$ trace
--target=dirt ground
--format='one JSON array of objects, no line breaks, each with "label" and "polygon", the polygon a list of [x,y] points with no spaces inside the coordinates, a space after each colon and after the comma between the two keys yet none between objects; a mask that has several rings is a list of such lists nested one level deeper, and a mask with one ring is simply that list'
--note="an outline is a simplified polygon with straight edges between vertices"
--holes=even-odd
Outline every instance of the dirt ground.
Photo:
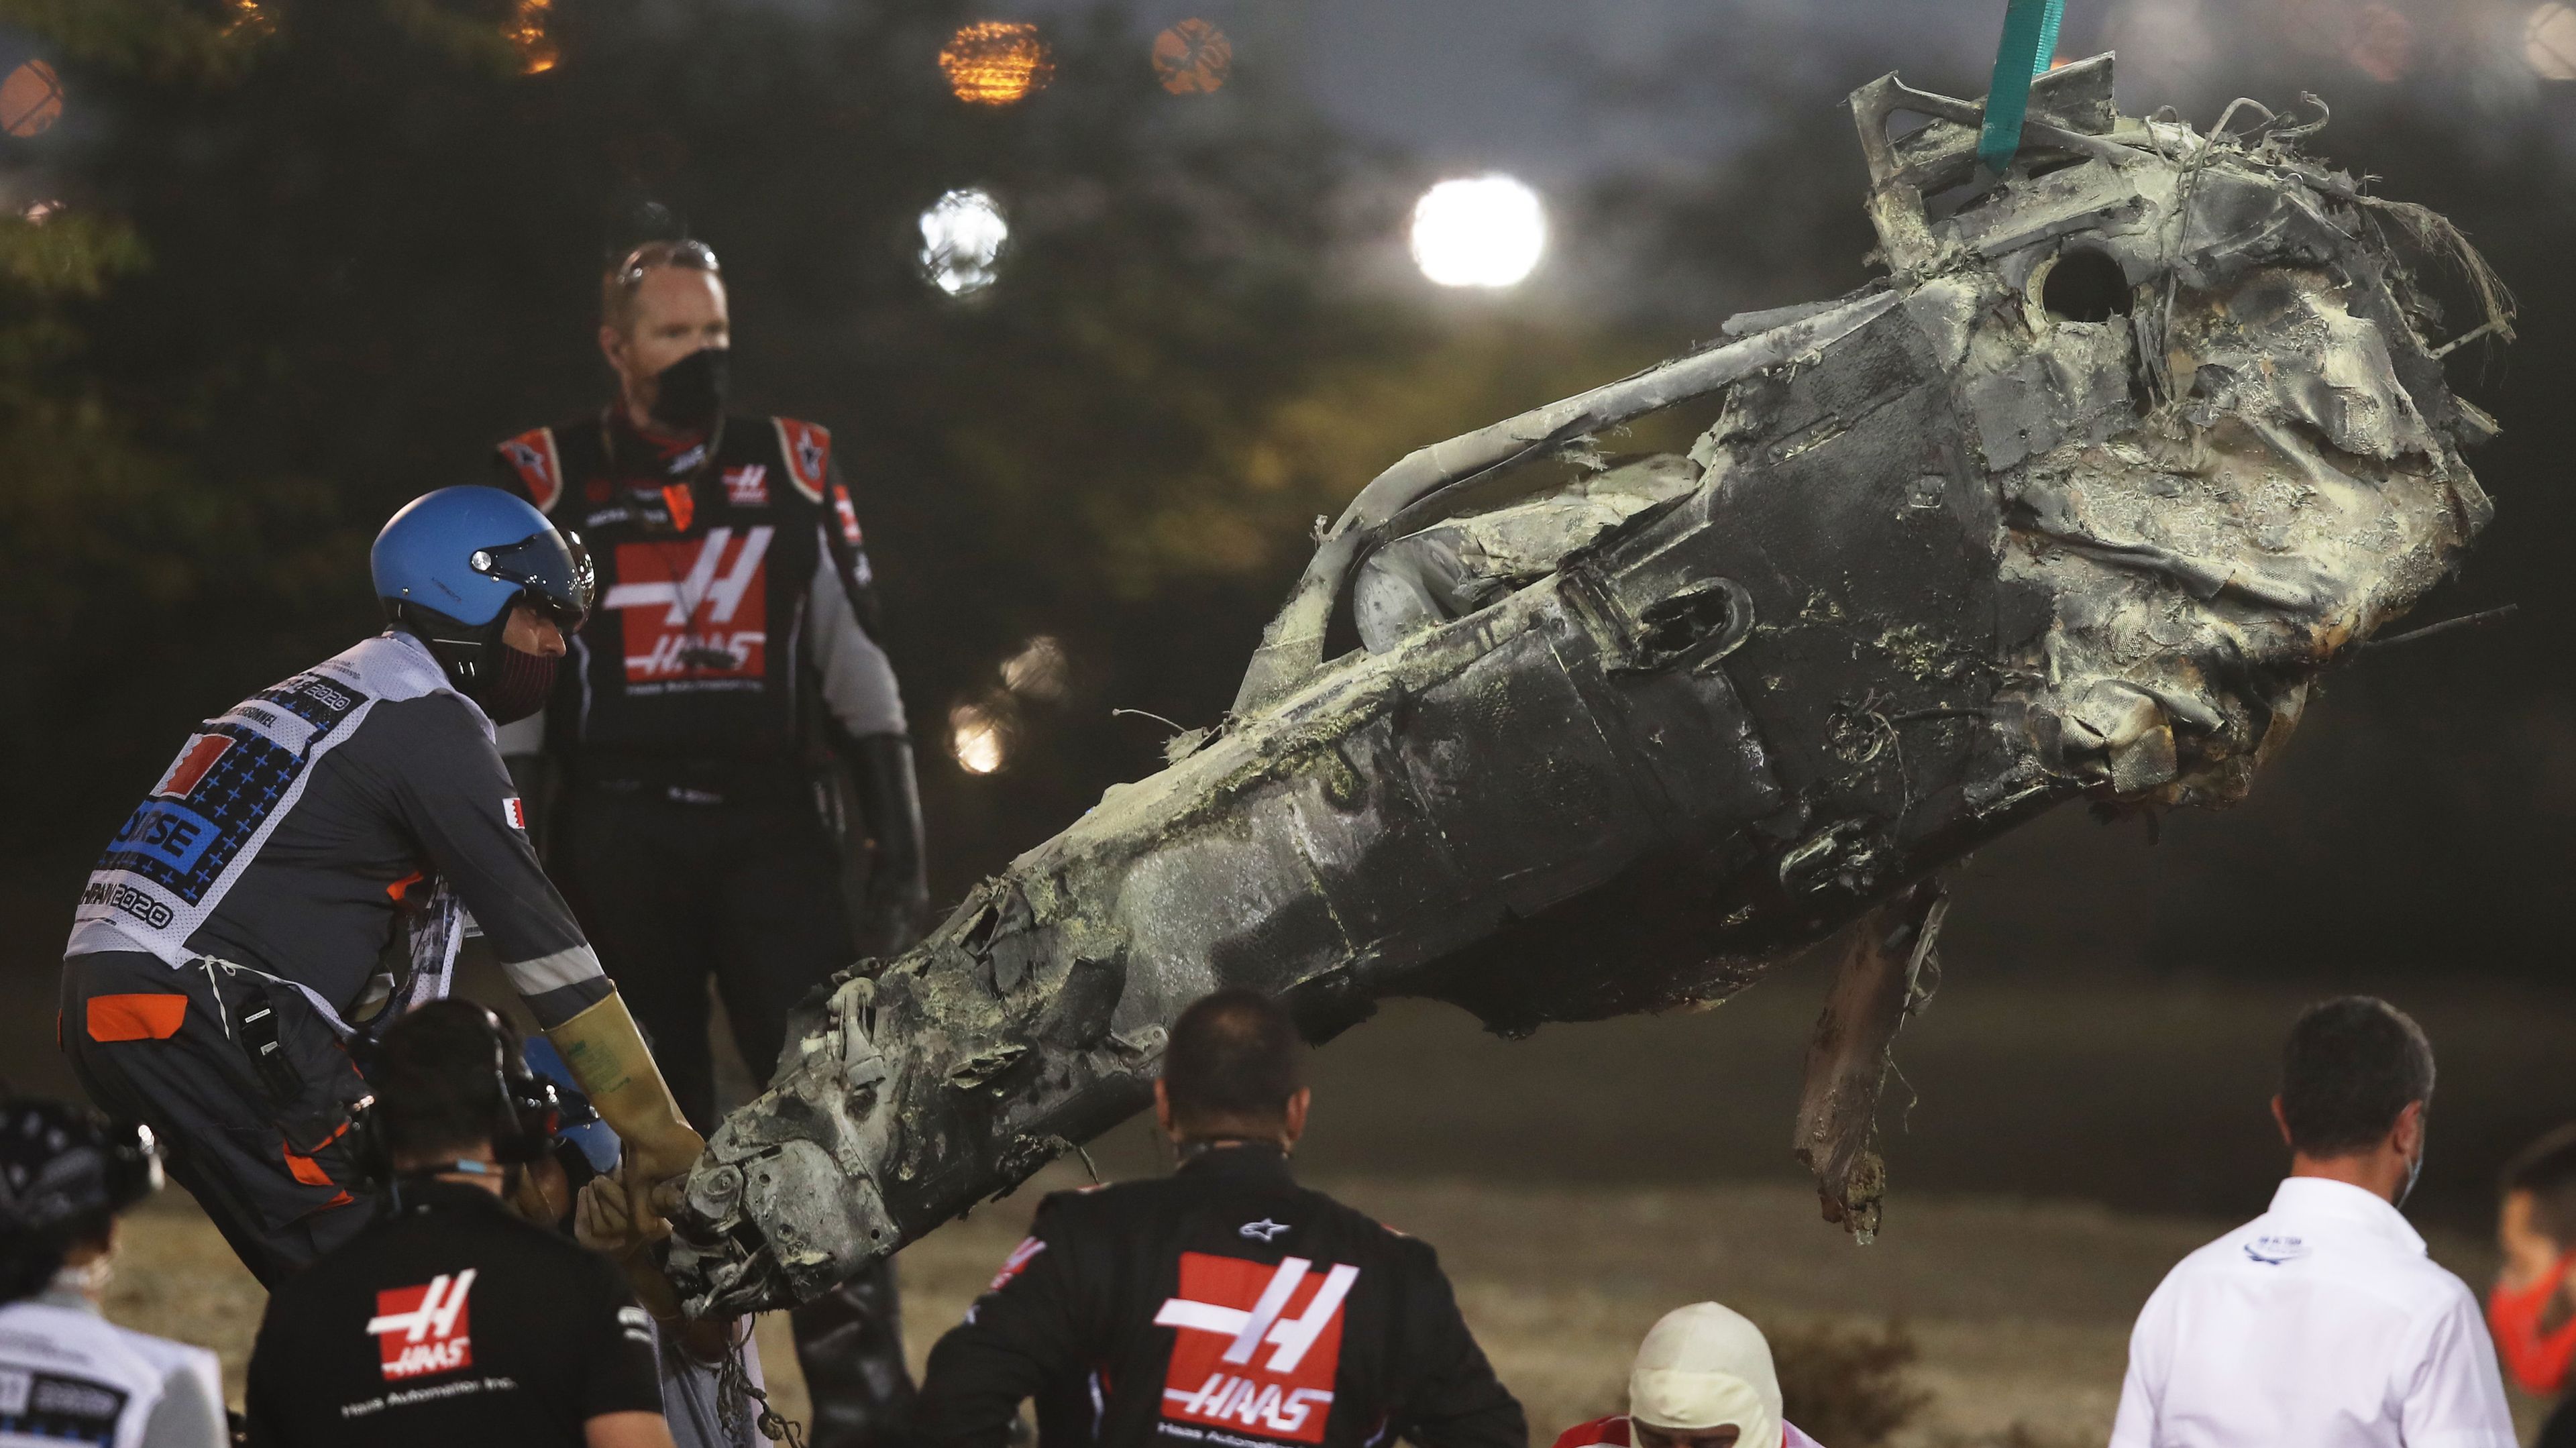
[{"label": "dirt ground", "polygon": [[[1900,1448],[2044,1447],[2103,1442],[2116,1406],[2130,1318],[2170,1263],[2229,1224],[2213,1220],[2125,1216],[2092,1206],[1933,1196],[1911,1198],[1877,1243],[1859,1247],[1818,1222],[1808,1193],[1787,1183],[1665,1188],[1501,1185],[1483,1180],[1350,1178],[1316,1183],[1439,1247],[1477,1337],[1526,1408],[1541,1448],[1562,1427],[1620,1406],[1628,1356],[1646,1327],[1670,1306],[1707,1297],[1728,1302],[1778,1330],[1838,1326],[1907,1335],[1921,1354],[1905,1377],[1929,1402],[1891,1441]],[[213,1345],[222,1355],[234,1401],[263,1297],[184,1194],[172,1193],[133,1218],[111,1291],[110,1315],[132,1326]],[[1019,1194],[927,1237],[900,1257],[908,1349],[916,1368],[1018,1238],[1041,1191],[1087,1181],[1079,1169],[1056,1168]],[[779,1405],[801,1418],[805,1397],[780,1317],[761,1331],[763,1360]],[[2434,1255],[2473,1281],[2483,1281],[2493,1259],[2477,1240],[2436,1232]],[[2537,1405],[2519,1404],[2529,1429]]]},{"label": "dirt ground", "polygon": [[[1678,1303],[1715,1296],[1783,1329],[1900,1327],[1920,1354],[1907,1373],[1931,1402],[1895,1440],[1902,1448],[1971,1448],[2025,1427],[2019,1448],[2101,1442],[2117,1396],[2129,1320],[2163,1271],[2187,1250],[2263,1207],[2282,1164],[2266,1112],[2281,1034],[2300,1005],[2332,990],[2375,986],[2422,1019],[2442,1060],[2429,1165],[2410,1212],[2448,1265],[2483,1287],[2494,1173],[2510,1151],[2576,1112],[2565,1042],[2576,1038],[2576,993],[2463,980],[2435,967],[2405,981],[2268,982],[2102,969],[2061,977],[1969,914],[1942,993],[1900,1037],[1882,1144],[1892,1175],[1885,1231],[1865,1249],[1819,1221],[1787,1148],[1803,1052],[1825,978],[1797,962],[1716,1011],[1544,1029],[1529,1041],[1503,1042],[1448,1007],[1400,1001],[1313,1055],[1316,1107],[1300,1173],[1440,1248],[1487,1351],[1527,1405],[1537,1439],[1616,1404],[1626,1356],[1653,1317]],[[137,1217],[112,1307],[119,1320],[219,1347],[238,1383],[261,1298],[205,1221],[175,1192]],[[922,1240],[899,1259],[916,1364],[1019,1235],[1040,1189],[1084,1179],[1060,1166],[1036,1184]],[[0,1057],[18,1089],[69,1090],[52,1043],[52,964],[32,953],[0,970]],[[1161,1171],[1161,1156],[1141,1122],[1094,1141],[1091,1156],[1113,1180]],[[802,1392],[781,1319],[764,1327],[764,1359],[784,1405],[801,1410]]]}]

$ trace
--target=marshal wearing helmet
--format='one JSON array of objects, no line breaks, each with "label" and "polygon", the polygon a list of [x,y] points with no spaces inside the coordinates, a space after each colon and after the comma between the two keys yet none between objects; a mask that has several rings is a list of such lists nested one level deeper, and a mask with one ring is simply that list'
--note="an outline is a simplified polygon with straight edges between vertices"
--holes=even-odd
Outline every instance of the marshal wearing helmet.
[{"label": "marshal wearing helmet", "polygon": [[201,723],[108,844],[83,890],[65,955],[62,1044],[94,1102],[157,1133],[170,1164],[253,1273],[272,1286],[363,1227],[373,1188],[357,1157],[351,1123],[370,1093],[352,1058],[404,1010],[444,996],[468,915],[597,1108],[628,1145],[622,1187],[648,1222],[653,1184],[685,1170],[704,1145],[682,1118],[631,1018],[529,844],[525,809],[495,749],[495,726],[535,711],[591,601],[591,575],[581,550],[526,504],[482,486],[432,492],[396,513],[374,544],[371,570],[391,627]]}]

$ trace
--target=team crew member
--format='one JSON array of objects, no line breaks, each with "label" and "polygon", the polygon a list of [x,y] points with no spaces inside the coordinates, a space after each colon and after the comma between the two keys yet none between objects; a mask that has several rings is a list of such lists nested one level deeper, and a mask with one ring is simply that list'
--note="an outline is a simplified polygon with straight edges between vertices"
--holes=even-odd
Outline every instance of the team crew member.
[{"label": "team crew member", "polygon": [[564,1448],[667,1448],[651,1322],[613,1262],[517,1215],[503,1203],[521,1169],[547,1152],[554,1099],[527,1069],[515,1031],[481,1006],[453,999],[422,1006],[385,1032],[372,1077],[379,1095],[368,1125],[393,1179],[388,1206],[364,1230],[276,1290],[269,1301],[250,1363],[247,1414],[254,1448],[454,1448],[458,1445],[560,1445]]},{"label": "team crew member", "polygon": [[2565,1397],[2576,1356],[2576,1125],[2548,1133],[2515,1157],[2503,1174],[2498,1237],[2504,1261],[2489,1300],[2489,1320],[2504,1366],[2524,1389],[2538,1396],[2560,1398],[2532,1448],[2576,1448],[2576,1398]]},{"label": "team crew member", "polygon": [[1580,1424],[1559,1436],[1555,1448],[1819,1448],[1816,1442],[1784,1419],[1782,1396],[1767,1339],[1753,1323],[1718,1303],[1704,1302],[1677,1309],[1660,1319],[1642,1342],[1629,1379],[1629,1412]]},{"label": "team crew member", "polygon": [[2343,997],[2309,1007],[2292,1026],[2273,1112],[2293,1159],[2268,1213],[2189,1255],[2160,1284],[2137,1320],[2112,1440],[2113,1448],[2400,1448],[2511,1448],[2515,1441],[2493,1348],[2474,1296],[2458,1278],[2429,1260],[2424,1241],[2397,1210],[2420,1171],[2435,1070],[2430,1044],[2413,1019],[2374,997]]},{"label": "team crew member", "polygon": [[160,1162],[148,1129],[112,1126],[94,1113],[41,1099],[0,1100],[0,1442],[80,1442],[127,1448],[222,1448],[227,1445],[218,1362],[212,1352],[120,1328],[102,1320],[99,1303],[116,1243],[116,1216],[161,1186]]},{"label": "team crew member", "polygon": [[[882,648],[858,519],[823,427],[790,418],[725,413],[730,316],[716,258],[702,243],[665,241],[635,249],[603,277],[600,344],[620,391],[600,413],[503,442],[495,459],[500,482],[595,546],[601,608],[572,640],[572,659],[544,720],[545,757],[562,797],[549,812],[547,856],[613,977],[653,1039],[678,1099],[701,1132],[716,1124],[706,991],[712,975],[743,1060],[765,1078],[782,1050],[787,1012],[818,982],[863,954],[890,956],[917,936],[926,901],[921,819],[901,696]],[[877,1266],[792,1317],[813,1400],[817,1448],[882,1442],[909,1402],[890,1267]],[[868,866],[856,930],[844,889],[845,866]],[[839,803],[854,793],[857,821]]]},{"label": "team crew member", "polygon": [[481,486],[432,492],[395,514],[373,546],[373,578],[393,627],[246,700],[200,727],[110,843],[84,890],[65,959],[60,1033],[78,1077],[97,1103],[158,1133],[172,1170],[204,1206],[247,1266],[270,1287],[360,1229],[369,1215],[347,1128],[367,1090],[348,1046],[408,1007],[443,995],[467,911],[630,1155],[624,1187],[648,1216],[653,1185],[686,1170],[703,1145],[680,1114],[590,946],[539,866],[493,739],[493,726],[537,709],[591,596],[588,569],[551,525],[523,503]]},{"label": "team crew member", "polygon": [[1019,1402],[1037,1398],[1044,1443],[1255,1445],[1298,1444],[1356,1448],[1399,1434],[1424,1448],[1526,1448],[1526,1420],[1470,1335],[1431,1248],[1294,1183],[1286,1160],[1306,1125],[1310,1094],[1298,1083],[1299,1038],[1284,1010],[1258,992],[1233,987],[1196,1001],[1174,1026],[1155,1093],[1157,1118],[1183,1159],[1172,1178],[1050,1196],[986,1293],[931,1353],[918,1418],[925,1444],[993,1448],[1009,1442]]}]

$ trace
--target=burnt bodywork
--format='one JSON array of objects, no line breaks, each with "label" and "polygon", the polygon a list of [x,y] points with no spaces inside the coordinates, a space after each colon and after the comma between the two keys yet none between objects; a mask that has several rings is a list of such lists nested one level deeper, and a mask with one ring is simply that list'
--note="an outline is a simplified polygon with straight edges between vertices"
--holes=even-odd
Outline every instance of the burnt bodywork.
[{"label": "burnt bodywork", "polygon": [[[670,1270],[698,1311],[802,1299],[996,1193],[1147,1103],[1167,1024],[1191,998],[1227,982],[1276,991],[1320,1040],[1397,994],[1452,1000],[1503,1032],[1726,997],[1801,948],[1853,927],[1813,1053],[1796,1146],[1817,1170],[1829,1217],[1869,1230],[1881,1174],[1868,1139],[1888,1039],[1931,982],[1941,867],[2061,801],[2199,805],[2234,800],[2297,724],[2312,678],[2438,583],[2492,511],[2461,455],[2494,426],[2444,385],[2442,331],[2413,268],[2446,267],[2484,314],[2454,330],[2510,335],[2510,303],[2459,235],[2432,213],[2370,197],[2298,153],[2299,128],[2262,112],[2239,134],[2116,115],[2107,55],[2041,78],[2019,161],[2000,179],[1975,170],[1976,106],[1880,81],[1854,95],[1887,279],[1835,302],[1735,320],[1722,344],[1404,459],[1359,494],[1264,639],[1230,719],[983,884],[922,946],[811,1001],[770,1091],[726,1122],[688,1183]],[[1688,453],[1533,488],[1529,464],[1642,412],[1723,392],[1723,413]],[[1324,659],[1346,613],[1363,647]]]}]

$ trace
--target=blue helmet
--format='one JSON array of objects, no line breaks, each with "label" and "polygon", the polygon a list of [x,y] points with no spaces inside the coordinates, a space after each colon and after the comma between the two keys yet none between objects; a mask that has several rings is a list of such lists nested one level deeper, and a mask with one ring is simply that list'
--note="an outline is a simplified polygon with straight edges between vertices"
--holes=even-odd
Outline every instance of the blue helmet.
[{"label": "blue helmet", "polygon": [[[553,618],[567,635],[577,630],[591,607],[595,573],[577,536],[560,532],[526,501],[495,487],[465,484],[434,491],[403,507],[387,522],[371,549],[373,583],[390,621],[428,644],[459,688],[492,710],[500,671],[518,662],[501,643],[511,608],[524,603]],[[549,662],[542,680],[532,675],[513,691],[541,690],[553,671]],[[511,703],[533,711],[535,698]]]},{"label": "blue helmet", "polygon": [[477,628],[500,621],[512,605],[525,601],[556,617],[567,629],[577,627],[590,608],[593,579],[586,555],[530,504],[496,487],[467,485],[444,488],[412,501],[390,519],[371,548],[371,570],[378,595],[389,611],[424,608],[454,623]]}]

